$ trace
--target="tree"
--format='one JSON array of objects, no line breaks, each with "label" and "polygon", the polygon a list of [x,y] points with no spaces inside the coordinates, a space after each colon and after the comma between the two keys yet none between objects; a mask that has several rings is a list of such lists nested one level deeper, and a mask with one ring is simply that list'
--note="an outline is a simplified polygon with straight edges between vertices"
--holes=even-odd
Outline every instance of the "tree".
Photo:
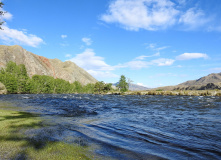
[{"label": "tree", "polygon": [[5,12],[3,10],[3,5],[4,5],[1,1],[0,4],[0,29],[2,30],[1,26],[5,23],[4,22],[2,16],[3,16]]},{"label": "tree", "polygon": [[123,75],[121,75],[119,82],[117,85],[117,87],[121,90],[119,91],[124,92],[128,91],[129,87],[128,83],[126,81],[126,77]]},{"label": "tree", "polygon": [[103,92],[105,84],[102,80],[101,82],[96,82],[94,87],[94,91],[97,93],[99,93]]}]

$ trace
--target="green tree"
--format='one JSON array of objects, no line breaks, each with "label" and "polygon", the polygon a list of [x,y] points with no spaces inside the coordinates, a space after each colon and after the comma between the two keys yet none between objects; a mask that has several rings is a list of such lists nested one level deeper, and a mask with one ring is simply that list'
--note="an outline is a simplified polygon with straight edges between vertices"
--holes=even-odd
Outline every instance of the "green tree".
[{"label": "green tree", "polygon": [[112,83],[107,83],[106,85],[105,83],[104,90],[106,92],[113,90],[112,89]]},{"label": "green tree", "polygon": [[121,75],[119,82],[117,85],[117,87],[121,90],[119,91],[124,92],[128,91],[129,87],[128,83],[126,81],[126,77],[123,75]]},{"label": "green tree", "polygon": [[102,80],[101,82],[96,82],[94,88],[94,92],[97,93],[102,93],[104,90],[105,84]]}]

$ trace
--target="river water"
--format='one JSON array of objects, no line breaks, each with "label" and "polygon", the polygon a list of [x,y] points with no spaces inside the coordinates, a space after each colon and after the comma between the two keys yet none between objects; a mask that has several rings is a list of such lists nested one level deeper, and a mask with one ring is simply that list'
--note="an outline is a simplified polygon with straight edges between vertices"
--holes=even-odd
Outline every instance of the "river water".
[{"label": "river water", "polygon": [[81,145],[89,145],[96,144],[95,153],[116,159],[134,160],[156,159],[221,159],[221,97],[161,96],[154,96],[148,95],[142,96],[136,95],[132,96],[128,95],[124,96],[120,95],[100,95],[66,94],[43,94],[41,95],[0,95],[0,103],[7,102],[21,110],[40,114],[43,117],[53,122],[52,132],[51,137],[55,139],[65,141],[69,143],[78,143]]}]

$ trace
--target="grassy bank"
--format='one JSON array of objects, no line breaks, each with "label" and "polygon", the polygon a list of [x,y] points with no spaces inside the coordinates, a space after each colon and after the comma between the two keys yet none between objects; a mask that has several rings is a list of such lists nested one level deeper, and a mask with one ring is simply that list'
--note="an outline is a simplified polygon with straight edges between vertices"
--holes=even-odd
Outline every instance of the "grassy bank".
[{"label": "grassy bank", "polygon": [[24,159],[43,160],[41,159],[59,160],[63,159],[65,160],[69,159],[80,160],[84,159],[85,160],[94,159],[93,155],[89,153],[88,148],[80,146],[68,144],[63,142],[52,141],[45,138],[38,139],[37,135],[31,136],[26,134],[29,131],[33,131],[40,128],[45,127],[43,124],[41,119],[36,115],[29,113],[13,111],[7,110],[0,108],[0,159]]},{"label": "grassy bank", "polygon": [[180,96],[221,96],[221,90],[185,90],[169,91],[162,91],[151,90],[147,91],[136,91],[120,92],[115,92],[109,93],[107,94],[124,95],[163,95]]}]

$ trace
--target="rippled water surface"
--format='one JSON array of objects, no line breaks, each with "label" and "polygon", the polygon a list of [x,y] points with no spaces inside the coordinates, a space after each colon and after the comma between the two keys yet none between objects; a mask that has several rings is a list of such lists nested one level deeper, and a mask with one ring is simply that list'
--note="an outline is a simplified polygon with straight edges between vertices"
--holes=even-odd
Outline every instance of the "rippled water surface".
[{"label": "rippled water surface", "polygon": [[72,94],[52,95],[49,94],[45,95],[0,95],[0,102],[9,102],[20,110],[39,113],[46,118],[52,120],[55,125],[55,130],[60,132],[52,135],[55,139],[66,141],[69,143],[76,143],[76,136],[79,143],[88,145],[93,143],[101,147],[96,149],[97,153],[105,156],[109,156],[116,159],[125,159],[125,160],[140,159],[221,159],[221,97],[200,97],[178,96],[135,96],[103,95],[79,95]]}]

